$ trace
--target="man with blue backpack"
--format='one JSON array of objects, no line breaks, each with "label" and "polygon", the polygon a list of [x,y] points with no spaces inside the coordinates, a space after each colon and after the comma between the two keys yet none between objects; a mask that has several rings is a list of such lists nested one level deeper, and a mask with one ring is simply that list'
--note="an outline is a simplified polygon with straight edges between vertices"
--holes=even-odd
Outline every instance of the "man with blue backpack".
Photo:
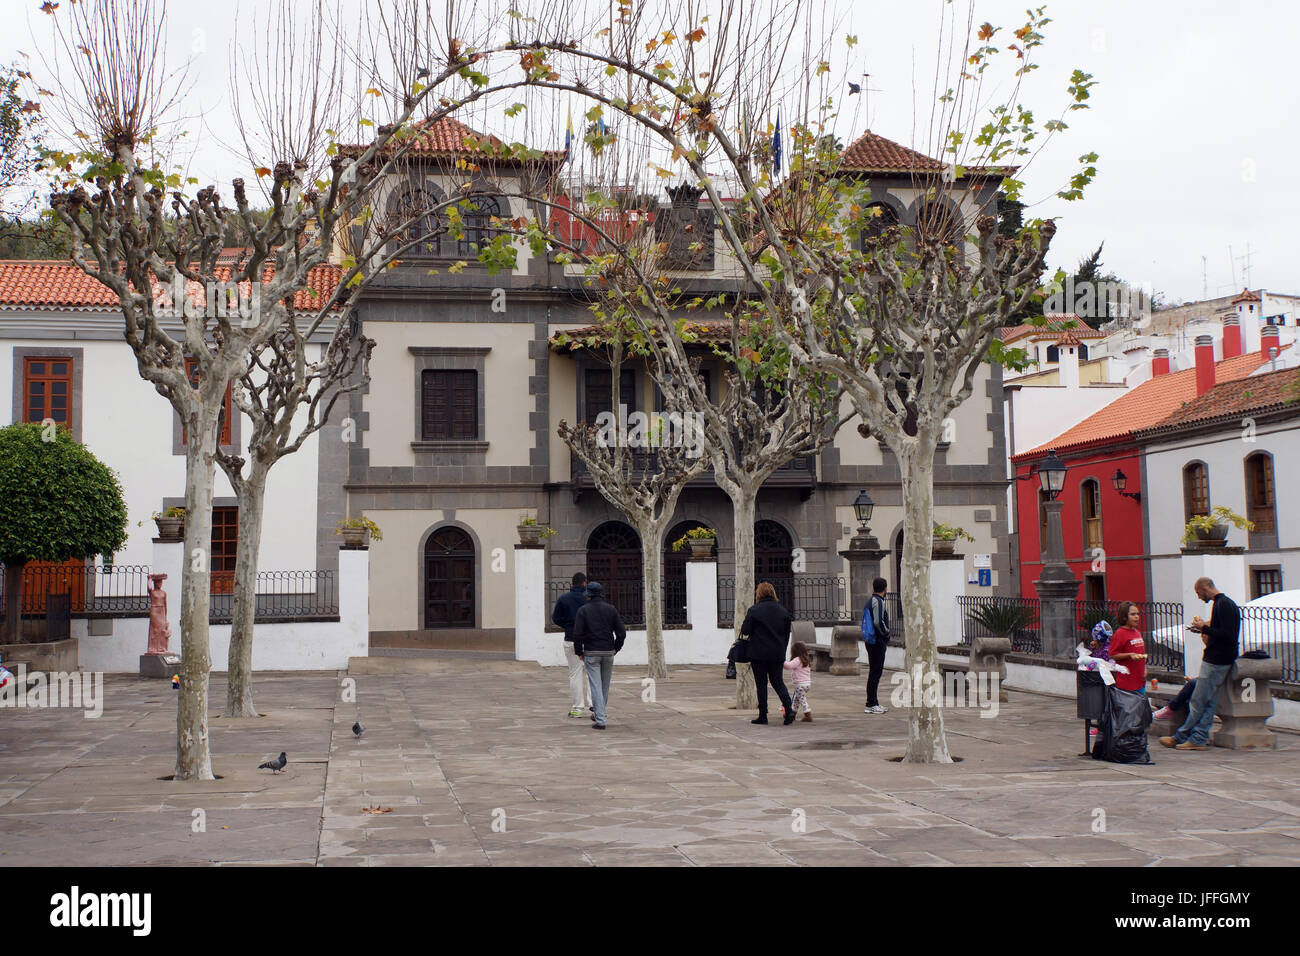
[{"label": "man with blue backpack", "polygon": [[863,639],[867,646],[869,666],[867,686],[867,697],[864,714],[883,714],[888,710],[879,704],[878,689],[882,675],[890,633],[889,617],[885,602],[887,583],[884,578],[878,577],[873,580],[873,593],[864,607],[862,626]]}]

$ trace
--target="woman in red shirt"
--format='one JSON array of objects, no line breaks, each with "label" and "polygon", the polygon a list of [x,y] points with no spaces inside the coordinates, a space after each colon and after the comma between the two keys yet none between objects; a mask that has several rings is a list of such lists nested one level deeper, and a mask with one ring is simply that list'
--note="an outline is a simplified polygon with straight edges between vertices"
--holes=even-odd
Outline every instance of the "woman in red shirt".
[{"label": "woman in red shirt", "polygon": [[1144,640],[1137,627],[1140,622],[1140,610],[1135,602],[1119,602],[1117,618],[1120,625],[1114,632],[1110,645],[1109,655],[1112,660],[1125,666],[1129,673],[1115,673],[1116,684],[1121,690],[1145,694],[1146,657]]}]

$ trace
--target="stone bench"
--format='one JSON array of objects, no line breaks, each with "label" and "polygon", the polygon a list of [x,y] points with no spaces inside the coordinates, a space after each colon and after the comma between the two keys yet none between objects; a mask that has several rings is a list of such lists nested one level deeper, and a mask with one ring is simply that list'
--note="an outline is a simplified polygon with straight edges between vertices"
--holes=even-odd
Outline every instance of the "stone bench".
[{"label": "stone bench", "polygon": [[792,641],[804,641],[812,655],[812,671],[817,672],[826,672],[836,676],[853,676],[859,674],[858,656],[860,649],[860,628],[841,624],[833,628],[831,644],[816,643],[815,625],[809,621],[796,621],[793,626]]},{"label": "stone bench", "polygon": [[1271,682],[1282,677],[1282,663],[1275,659],[1251,659],[1239,658],[1218,692],[1216,699],[1215,712],[1222,722],[1220,729],[1212,735],[1212,745],[1229,749],[1260,750],[1276,748],[1276,734],[1266,727],[1266,721],[1273,715],[1273,703],[1271,695]]},{"label": "stone bench", "polygon": [[[1179,727],[1187,720],[1188,710],[1184,705],[1174,709],[1171,718],[1154,719],[1148,729],[1148,736],[1157,738],[1165,736],[1172,736]],[[1154,709],[1157,710],[1171,702],[1181,690],[1181,686],[1168,690],[1148,691],[1148,698],[1155,705]]]},{"label": "stone bench", "polygon": [[830,672],[833,663],[832,652],[832,644],[807,644],[812,656],[812,671],[817,672]]}]

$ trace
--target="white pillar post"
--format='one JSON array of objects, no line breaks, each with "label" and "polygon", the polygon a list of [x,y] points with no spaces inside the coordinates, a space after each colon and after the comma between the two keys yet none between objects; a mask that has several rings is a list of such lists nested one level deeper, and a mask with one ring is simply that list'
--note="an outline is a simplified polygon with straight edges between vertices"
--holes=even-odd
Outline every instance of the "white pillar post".
[{"label": "white pillar post", "polygon": [[[545,606],[546,601],[544,569],[545,561],[545,546],[517,544],[514,549],[515,561],[515,660],[530,660],[545,664],[558,662],[545,659],[546,643],[545,625],[549,610]],[[563,649],[560,645],[557,650],[563,661]]]},{"label": "white pillar post", "polygon": [[[723,659],[730,644],[730,631],[722,638],[718,624],[717,573],[717,562],[715,557],[688,559],[686,566],[686,586],[687,620],[691,629],[691,651],[685,663],[706,662]],[[719,643],[722,647],[721,656],[717,652]]]},{"label": "white pillar post", "polygon": [[[1201,577],[1211,578],[1218,589],[1239,603],[1244,603],[1248,598],[1246,565],[1243,548],[1225,548],[1216,549],[1184,548],[1181,557],[1181,576],[1185,623],[1190,623],[1194,616],[1210,617],[1210,605],[1200,600],[1194,592],[1194,582]],[[1201,635],[1183,630],[1185,676],[1194,677],[1199,673],[1204,647]]]},{"label": "white pillar post", "polygon": [[956,597],[965,593],[965,570],[964,555],[958,554],[946,555],[934,554],[932,560],[930,570],[931,604],[937,646],[952,645],[961,642],[961,625]]},{"label": "white pillar post", "polygon": [[349,548],[345,546],[340,549],[336,586],[341,628],[346,649],[345,657],[368,657],[369,617],[369,552],[367,548]]}]

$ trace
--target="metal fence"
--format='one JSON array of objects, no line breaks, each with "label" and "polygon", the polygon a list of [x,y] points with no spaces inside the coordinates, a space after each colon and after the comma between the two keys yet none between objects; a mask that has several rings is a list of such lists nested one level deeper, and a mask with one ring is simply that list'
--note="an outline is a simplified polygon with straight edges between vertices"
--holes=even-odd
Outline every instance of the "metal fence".
[{"label": "metal fence", "polygon": [[1041,654],[1041,641],[1038,599],[1013,597],[973,596],[958,596],[957,600],[962,629],[961,645],[969,647],[977,637],[1009,637],[1016,653]]},{"label": "metal fence", "polygon": [[[53,564],[41,562],[24,566],[21,594],[21,614],[39,615],[44,613],[48,595],[67,595],[71,614],[89,616],[125,616],[148,613],[149,601],[147,591],[148,567],[123,565],[102,566],[92,565]],[[0,602],[4,597],[3,565],[0,565]]]},{"label": "metal fence", "polygon": [[[618,611],[625,626],[638,628],[646,626],[646,617],[644,603],[644,582],[639,579],[601,582],[605,589],[605,597]],[[662,626],[666,628],[684,627],[688,623],[686,603],[686,585],[684,579],[675,578],[662,581],[661,598],[661,610]],[[571,589],[571,580],[567,578],[547,582],[546,624],[550,626],[552,612],[559,597]]]},{"label": "metal fence", "polygon": [[[802,621],[839,622],[851,620],[853,616],[848,607],[847,589],[843,576],[791,575],[787,577],[765,577],[775,588],[778,601],[790,611],[793,619]],[[729,627],[734,626],[735,602],[735,576],[718,576],[718,622],[720,626]],[[752,601],[745,601],[745,608],[749,607]]]},{"label": "metal fence", "polygon": [[[1145,638],[1148,668],[1182,672],[1184,664],[1181,644],[1167,636],[1184,633],[1185,621],[1183,604],[1176,602],[1132,602],[1138,607],[1140,616],[1138,627]],[[1071,604],[1071,619],[1075,622],[1077,641],[1083,641],[1090,637],[1093,628],[1100,620],[1105,620],[1113,630],[1124,625],[1118,618],[1119,601],[1073,600]]]},{"label": "metal fence", "polygon": [[1292,684],[1300,683],[1300,609],[1283,607],[1252,607],[1244,606],[1240,608],[1241,624],[1239,648],[1242,653],[1259,649],[1281,662],[1283,673],[1280,681]]},{"label": "metal fence", "polygon": [[[255,591],[255,622],[265,622],[290,619],[329,619],[339,617],[335,572],[326,571],[265,571],[257,573]],[[210,597],[209,623],[230,623],[233,610],[234,597],[233,593],[213,593]]]}]

